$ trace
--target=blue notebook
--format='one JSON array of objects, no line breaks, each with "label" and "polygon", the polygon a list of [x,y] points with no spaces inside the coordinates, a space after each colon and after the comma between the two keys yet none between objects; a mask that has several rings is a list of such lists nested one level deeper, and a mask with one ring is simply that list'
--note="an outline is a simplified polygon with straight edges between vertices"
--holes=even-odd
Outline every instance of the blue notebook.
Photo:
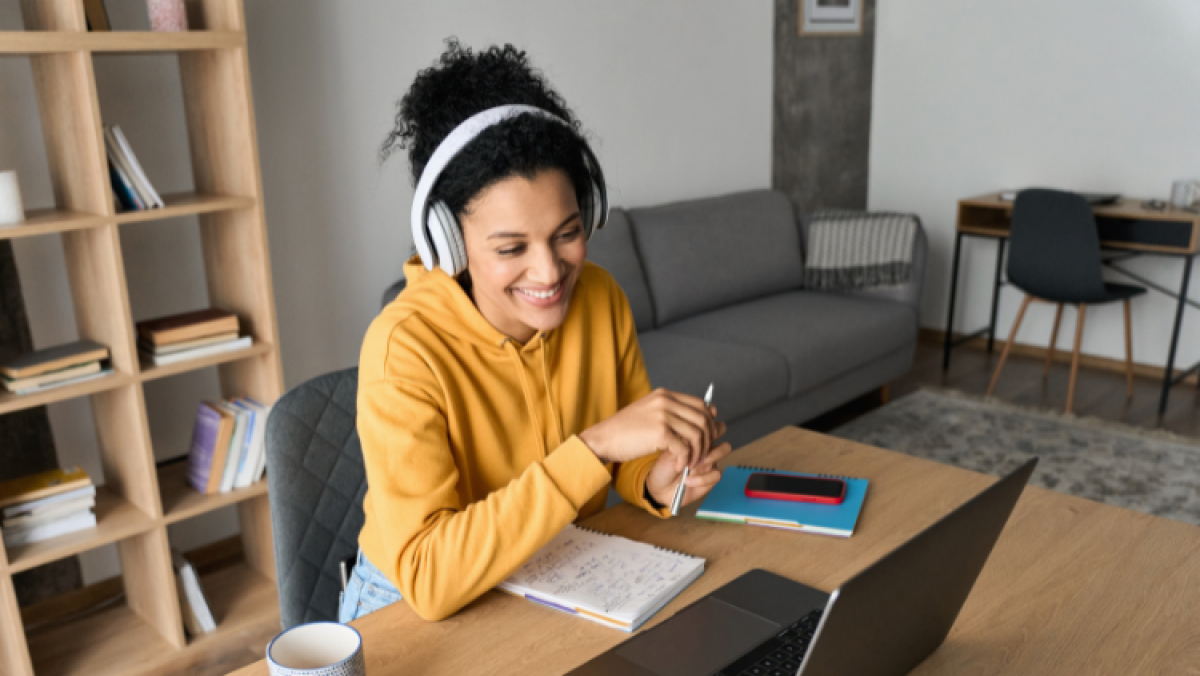
[{"label": "blue notebook", "polygon": [[766,468],[742,466],[734,466],[725,469],[719,483],[704,500],[697,513],[698,518],[830,535],[846,538],[852,534],[865,499],[868,481],[864,479],[837,476],[847,482],[846,496],[840,505],[832,505],[749,498],[743,493],[747,481],[754,472],[769,472],[786,475],[827,477],[831,476],[782,471]]}]

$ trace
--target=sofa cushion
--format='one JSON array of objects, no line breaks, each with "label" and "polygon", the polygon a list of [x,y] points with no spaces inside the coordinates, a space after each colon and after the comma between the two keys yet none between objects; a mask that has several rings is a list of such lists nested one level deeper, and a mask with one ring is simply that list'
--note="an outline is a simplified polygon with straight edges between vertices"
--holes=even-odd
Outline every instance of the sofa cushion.
[{"label": "sofa cushion", "polygon": [[639,333],[638,338],[652,385],[701,397],[710,383],[714,383],[714,403],[718,408],[720,420],[732,420],[785,398],[788,384],[788,366],[783,358],[765,349],[715,341],[710,339],[660,331]]},{"label": "sofa cushion", "polygon": [[917,331],[916,317],[907,305],[890,301],[836,294],[803,291],[785,293],[704,314],[664,327],[660,331],[769,350],[783,358],[789,366],[788,396],[796,396],[812,389],[864,363],[915,342]]},{"label": "sofa cushion", "polygon": [[799,235],[790,203],[782,193],[769,190],[758,190],[649,208],[629,210],[634,236],[643,263],[658,326],[735,303],[801,287],[803,278],[803,260]]},{"label": "sofa cushion", "polygon": [[614,208],[610,210],[608,222],[605,227],[595,232],[588,242],[588,259],[606,269],[615,279],[627,296],[634,318],[636,328],[640,331],[652,328],[654,324],[653,311],[641,264],[636,251],[627,214],[622,209]]}]

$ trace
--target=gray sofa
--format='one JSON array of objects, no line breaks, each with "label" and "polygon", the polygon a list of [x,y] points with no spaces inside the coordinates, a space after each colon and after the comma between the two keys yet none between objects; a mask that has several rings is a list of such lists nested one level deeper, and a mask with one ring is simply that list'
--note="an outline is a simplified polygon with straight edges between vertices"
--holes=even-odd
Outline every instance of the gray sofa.
[{"label": "gray sofa", "polygon": [[[912,282],[904,285],[850,293],[827,293],[804,290],[804,250],[808,222],[796,216],[786,196],[774,190],[757,190],[645,208],[612,209],[608,225],[590,240],[588,258],[609,270],[628,296],[652,385],[702,395],[709,382],[715,383],[714,403],[729,426],[726,438],[735,448],[786,425],[802,423],[885,384],[905,373],[912,363],[918,332],[918,307],[927,254],[925,234],[919,228],[914,242]],[[401,281],[384,293],[385,305],[404,287]]]}]

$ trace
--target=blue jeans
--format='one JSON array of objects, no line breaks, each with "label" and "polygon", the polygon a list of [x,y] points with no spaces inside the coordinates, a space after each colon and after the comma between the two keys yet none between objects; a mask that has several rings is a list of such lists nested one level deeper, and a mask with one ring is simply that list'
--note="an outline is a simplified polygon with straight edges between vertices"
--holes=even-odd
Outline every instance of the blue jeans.
[{"label": "blue jeans", "polygon": [[402,599],[401,594],[391,582],[359,551],[356,563],[340,602],[338,617],[339,622],[346,623],[373,612]]}]

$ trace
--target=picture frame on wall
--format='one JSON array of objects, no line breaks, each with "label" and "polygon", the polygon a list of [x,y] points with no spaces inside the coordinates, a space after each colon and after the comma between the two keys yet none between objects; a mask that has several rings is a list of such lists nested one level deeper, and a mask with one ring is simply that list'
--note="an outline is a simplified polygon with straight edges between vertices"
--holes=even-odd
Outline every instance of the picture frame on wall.
[{"label": "picture frame on wall", "polygon": [[843,36],[860,35],[862,31],[862,0],[797,0],[799,9],[799,33],[803,35],[826,36]]}]

